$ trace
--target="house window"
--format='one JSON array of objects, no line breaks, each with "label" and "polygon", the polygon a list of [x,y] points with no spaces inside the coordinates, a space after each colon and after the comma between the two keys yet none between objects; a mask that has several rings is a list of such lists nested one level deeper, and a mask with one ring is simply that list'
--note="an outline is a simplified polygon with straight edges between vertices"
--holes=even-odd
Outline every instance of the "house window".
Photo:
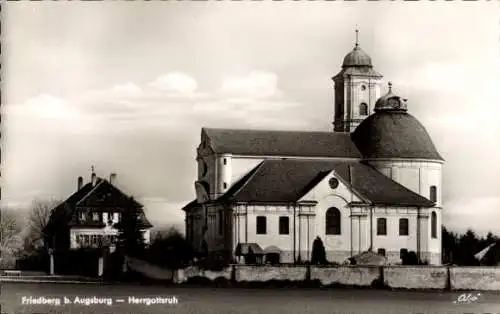
[{"label": "house window", "polygon": [[282,217],[279,217],[279,234],[284,235],[288,235],[289,233],[289,217],[284,216],[280,216]]},{"label": "house window", "polygon": [[433,202],[437,202],[437,187],[435,186],[431,186],[430,189],[430,200]]},{"label": "house window", "polygon": [[80,212],[80,221],[82,221],[82,222],[86,220],[86,213],[84,212]]},{"label": "house window", "polygon": [[382,256],[386,256],[386,250],[383,248],[379,248],[377,252],[377,254]]},{"label": "house window", "polygon": [[223,211],[221,211],[219,212],[218,231],[219,235],[222,235],[223,234],[224,218]]},{"label": "house window", "polygon": [[386,218],[378,218],[377,221],[377,235],[387,235],[387,222]]},{"label": "house window", "polygon": [[437,238],[437,216],[435,212],[433,211],[431,215],[431,237],[433,238]]},{"label": "house window", "polygon": [[94,212],[93,211],[92,216],[93,221],[99,221],[99,214],[98,212]]},{"label": "house window", "polygon": [[340,235],[341,233],[341,217],[339,209],[332,207],[327,210],[326,215],[326,220],[325,233],[328,235]]},{"label": "house window", "polygon": [[266,226],[267,228],[266,217],[264,216],[257,216],[256,221],[256,233],[259,234],[266,234]]},{"label": "house window", "polygon": [[399,221],[399,235],[402,236],[408,236],[409,232],[409,220],[406,218],[401,218]]},{"label": "house window", "polygon": [[88,246],[90,243],[90,239],[89,235],[84,235],[83,244],[84,246]]},{"label": "house window", "polygon": [[401,250],[400,248],[400,258],[402,259],[408,254],[408,250],[406,248],[402,248]]},{"label": "house window", "polygon": [[363,116],[369,115],[368,114],[368,107],[366,103],[361,103],[359,106],[359,114]]}]

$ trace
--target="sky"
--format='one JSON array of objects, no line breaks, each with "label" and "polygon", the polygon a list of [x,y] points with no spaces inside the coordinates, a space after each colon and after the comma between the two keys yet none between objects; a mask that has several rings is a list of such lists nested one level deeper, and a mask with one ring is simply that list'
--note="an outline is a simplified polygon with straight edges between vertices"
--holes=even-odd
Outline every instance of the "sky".
[{"label": "sky", "polygon": [[458,233],[470,228],[482,234],[490,230],[500,234],[500,127],[498,122],[500,115],[500,2],[414,2],[227,2],[109,2],[7,2],[2,9],[2,206],[25,209],[33,199],[65,198],[76,190],[78,175],[89,181],[92,164],[100,177],[116,172],[119,186],[145,204],[146,216],[156,225],[172,224],[182,226],[185,218],[181,208],[195,197],[196,153],[202,127],[331,131],[333,116],[333,83],[330,78],[339,72],[344,57],[354,46],[356,25],[359,29],[360,47],[371,56],[375,69],[384,76],[383,95],[388,81],[393,82],[393,91],[408,99],[408,111],[423,123],[444,159],[443,223]]}]

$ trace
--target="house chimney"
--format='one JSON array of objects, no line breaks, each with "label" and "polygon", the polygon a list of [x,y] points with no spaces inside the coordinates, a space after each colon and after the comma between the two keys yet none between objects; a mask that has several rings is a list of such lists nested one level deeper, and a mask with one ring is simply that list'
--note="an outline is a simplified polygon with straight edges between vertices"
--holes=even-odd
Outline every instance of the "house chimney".
[{"label": "house chimney", "polygon": [[80,190],[82,188],[83,184],[83,179],[80,175],[78,178],[78,183],[77,188],[78,186],[77,190]]},{"label": "house chimney", "polygon": [[97,178],[95,173],[94,166],[92,166],[91,182],[92,186],[95,186],[96,184]]},{"label": "house chimney", "polygon": [[111,173],[110,176],[109,181],[113,186],[116,182],[116,175],[117,177],[116,173]]}]

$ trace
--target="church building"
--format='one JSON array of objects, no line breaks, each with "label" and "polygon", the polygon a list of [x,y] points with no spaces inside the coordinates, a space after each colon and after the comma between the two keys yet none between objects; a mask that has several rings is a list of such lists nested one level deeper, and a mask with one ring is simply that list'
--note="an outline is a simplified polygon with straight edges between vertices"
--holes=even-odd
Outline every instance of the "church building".
[{"label": "church building", "polygon": [[197,252],[226,258],[231,261],[253,263],[255,256],[261,256],[264,262],[292,263],[311,259],[313,241],[317,237],[322,239],[328,261],[340,263],[357,254],[370,250],[386,256],[389,263],[400,264],[402,252],[415,251],[420,259],[434,265],[441,265],[442,167],[444,162],[423,125],[408,112],[407,100],[396,94],[389,83],[385,94],[381,96],[382,75],[375,71],[371,59],[360,47],[356,39],[355,48],[344,57],[341,71],[333,77],[335,95],[333,132],[285,131],[202,128],[200,145],[197,149],[198,178],[195,183],[196,199],[183,208],[186,215],[186,236]]}]

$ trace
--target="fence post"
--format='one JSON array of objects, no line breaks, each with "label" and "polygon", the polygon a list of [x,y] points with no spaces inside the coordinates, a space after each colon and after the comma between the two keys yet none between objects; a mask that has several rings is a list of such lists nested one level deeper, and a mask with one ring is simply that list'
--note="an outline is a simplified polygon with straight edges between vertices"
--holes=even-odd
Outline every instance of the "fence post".
[{"label": "fence post", "polygon": [[379,269],[379,278],[381,286],[382,287],[386,286],[385,285],[384,271],[384,267],[386,266],[380,266]]},{"label": "fence post", "polygon": [[50,266],[50,275],[54,275],[55,272],[54,267],[54,255],[52,251],[49,252]]},{"label": "fence post", "polygon": [[446,266],[447,271],[446,282],[445,288],[447,291],[451,291],[452,290],[451,283],[451,277],[450,266]]},{"label": "fence post", "polygon": [[233,264],[231,266],[231,279],[230,281],[234,283],[236,282],[236,266],[237,265]]}]

